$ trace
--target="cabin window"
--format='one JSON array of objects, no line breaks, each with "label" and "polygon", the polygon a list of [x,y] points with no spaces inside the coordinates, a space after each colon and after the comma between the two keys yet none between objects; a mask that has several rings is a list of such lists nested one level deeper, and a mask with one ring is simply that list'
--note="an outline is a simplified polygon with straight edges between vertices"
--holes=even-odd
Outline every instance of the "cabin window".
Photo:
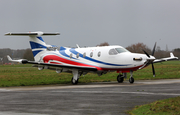
[{"label": "cabin window", "polygon": [[79,58],[79,53],[75,56],[78,58]]},{"label": "cabin window", "polygon": [[93,52],[91,52],[90,55],[91,58],[93,56]]},{"label": "cabin window", "polygon": [[110,49],[109,51],[109,55],[115,55],[119,53],[114,49]]},{"label": "cabin window", "polygon": [[[50,51],[55,51],[59,48],[55,47],[47,47],[47,50]],[[42,46],[41,47],[42,49]]]},{"label": "cabin window", "polygon": [[70,55],[70,58],[72,58],[72,52]]},{"label": "cabin window", "polygon": [[101,56],[101,52],[99,50],[98,55],[99,58]]},{"label": "cabin window", "polygon": [[83,55],[84,59],[86,57],[86,53],[84,53]]}]

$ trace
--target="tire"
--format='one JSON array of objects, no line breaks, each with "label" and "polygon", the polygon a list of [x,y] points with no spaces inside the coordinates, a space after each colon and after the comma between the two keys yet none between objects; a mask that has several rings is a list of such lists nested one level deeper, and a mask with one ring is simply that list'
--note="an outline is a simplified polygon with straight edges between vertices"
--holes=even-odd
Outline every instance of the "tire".
[{"label": "tire", "polygon": [[73,79],[73,76],[71,80],[71,81],[73,85],[74,85],[78,84],[78,80]]},{"label": "tire", "polygon": [[121,76],[123,75],[118,75],[117,78],[118,83],[122,83],[124,81],[124,77]]},{"label": "tire", "polygon": [[134,78],[132,76],[130,79],[129,77],[129,82],[132,83],[134,83]]}]

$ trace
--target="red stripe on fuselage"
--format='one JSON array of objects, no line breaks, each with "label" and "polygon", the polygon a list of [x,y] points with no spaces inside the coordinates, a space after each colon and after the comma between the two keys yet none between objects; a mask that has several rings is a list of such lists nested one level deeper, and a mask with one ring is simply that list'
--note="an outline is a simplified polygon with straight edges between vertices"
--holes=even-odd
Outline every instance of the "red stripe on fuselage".
[{"label": "red stripe on fuselage", "polygon": [[[103,68],[95,66],[90,65],[77,62],[63,58],[55,55],[48,55],[43,58],[43,59],[46,64],[47,62],[48,64],[49,60],[54,60],[64,63],[76,66],[89,67],[94,67],[98,69],[96,70],[104,70],[105,71],[112,70],[124,72],[130,72],[130,70],[135,71],[141,67],[143,65],[140,66],[128,68]],[[59,64],[61,63],[55,62],[51,62],[49,63]]]},{"label": "red stripe on fuselage", "polygon": [[94,67],[98,69],[98,70],[102,70],[100,67],[89,65],[77,62],[66,59],[63,58],[55,55],[48,55],[43,58],[44,62],[49,62],[49,60],[54,60],[64,63],[77,66],[91,67]]}]

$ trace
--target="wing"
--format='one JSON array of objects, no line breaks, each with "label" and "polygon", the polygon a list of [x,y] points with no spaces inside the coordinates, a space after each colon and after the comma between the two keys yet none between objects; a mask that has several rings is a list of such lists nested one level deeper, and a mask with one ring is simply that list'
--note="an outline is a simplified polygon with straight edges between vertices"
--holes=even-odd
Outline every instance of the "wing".
[{"label": "wing", "polygon": [[166,58],[157,59],[153,61],[153,63],[157,63],[165,61],[174,60],[178,60],[178,57],[176,57],[172,54],[174,53],[170,53],[170,57]]},{"label": "wing", "polygon": [[61,68],[64,69],[62,68],[71,69],[76,69],[84,71],[97,71],[97,68],[94,67],[80,66],[64,65],[56,64],[46,63],[31,61],[29,61],[25,59],[13,60],[11,59],[9,55],[7,57],[9,61],[14,62],[16,62],[24,64],[34,64],[34,67],[48,67],[46,68],[56,70],[57,68]]}]

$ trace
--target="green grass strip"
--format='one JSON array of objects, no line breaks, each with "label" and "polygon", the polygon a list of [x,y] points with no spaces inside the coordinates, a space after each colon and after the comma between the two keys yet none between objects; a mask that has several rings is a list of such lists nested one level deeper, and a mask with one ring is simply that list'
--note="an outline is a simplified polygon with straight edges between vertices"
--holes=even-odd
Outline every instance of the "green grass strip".
[{"label": "green grass strip", "polygon": [[[40,71],[36,68],[31,65],[26,64],[26,65],[19,64],[17,65],[1,65],[0,68],[0,87],[20,86],[40,85],[59,84],[71,84],[71,79],[73,75],[70,73],[65,73],[63,72],[59,74],[52,70],[43,69],[45,70]],[[163,79],[169,79],[180,78],[180,61],[168,61],[170,62],[166,62],[155,64],[154,65],[156,73],[156,77],[153,77],[151,65],[141,70],[135,71],[132,73],[136,83],[136,80],[144,80]],[[101,82],[103,82],[117,81],[117,79],[118,73],[114,72],[110,72],[99,77],[97,74],[89,73],[84,76],[80,76],[79,83]],[[128,72],[127,77],[128,78],[124,80],[129,80],[130,75]]]},{"label": "green grass strip", "polygon": [[133,110],[128,112],[129,114],[134,115],[180,115],[180,97],[174,97],[176,98],[171,98],[167,99],[154,102],[153,103],[140,106],[136,106]]}]

